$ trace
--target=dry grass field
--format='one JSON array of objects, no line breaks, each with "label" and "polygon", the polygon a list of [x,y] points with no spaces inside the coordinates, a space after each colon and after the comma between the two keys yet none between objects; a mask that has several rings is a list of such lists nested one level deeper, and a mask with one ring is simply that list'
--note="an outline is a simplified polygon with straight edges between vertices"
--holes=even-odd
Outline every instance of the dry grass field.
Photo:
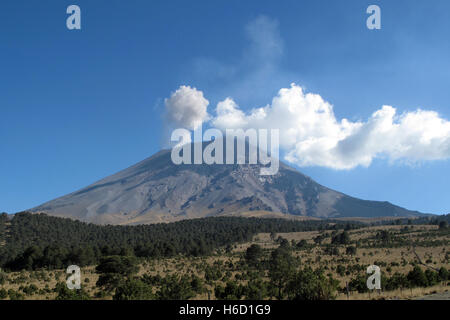
[{"label": "dry grass field", "polygon": [[[240,266],[244,264],[244,257],[246,249],[255,243],[263,249],[266,260],[269,256],[271,251],[279,246],[277,241],[279,237],[286,239],[292,246],[292,253],[300,267],[324,268],[326,274],[330,274],[339,281],[340,288],[345,288],[347,283],[358,274],[364,273],[365,268],[370,265],[378,265],[384,275],[391,276],[395,273],[407,274],[415,263],[423,262],[422,268],[438,269],[442,267],[450,269],[448,237],[435,232],[438,226],[420,225],[405,229],[405,226],[385,226],[371,227],[347,231],[351,240],[359,243],[355,255],[346,254],[344,245],[339,247],[339,255],[325,254],[324,249],[330,243],[332,236],[325,237],[320,245],[313,240],[325,232],[308,232],[282,233],[277,234],[261,233],[255,236],[251,242],[237,244],[226,252],[224,248],[207,257],[181,257],[141,260],[138,276],[146,275],[163,277],[171,274],[182,275],[195,275],[204,280],[206,290],[192,299],[214,299],[214,287],[219,284],[224,285],[227,280],[234,280],[241,284],[247,283]],[[6,273],[6,278],[0,288],[7,291],[11,289],[22,293],[24,299],[37,300],[53,299],[57,296],[53,290],[58,282],[66,282],[65,270],[41,270],[39,271],[26,271]],[[366,293],[352,292],[348,295],[339,291],[335,299],[412,299],[434,294],[439,294],[448,297],[449,286],[445,281],[430,287]],[[94,299],[112,299],[112,294],[102,294],[102,289],[95,286],[99,276],[95,271],[95,266],[81,268],[81,281],[83,289]],[[382,231],[388,232],[398,239],[406,241],[403,245],[388,247],[371,247],[367,245]],[[221,278],[214,281],[205,281],[205,270],[206,266],[219,268],[222,272]],[[299,250],[295,245],[301,240],[305,240],[308,246]],[[267,273],[263,273],[262,279],[268,280]],[[411,244],[415,242],[415,250]]]}]

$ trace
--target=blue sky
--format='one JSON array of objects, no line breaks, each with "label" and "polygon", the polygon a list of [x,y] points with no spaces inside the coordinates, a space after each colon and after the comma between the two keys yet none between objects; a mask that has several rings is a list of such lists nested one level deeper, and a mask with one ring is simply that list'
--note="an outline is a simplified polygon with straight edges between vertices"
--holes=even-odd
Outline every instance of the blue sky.
[{"label": "blue sky", "polygon": [[[441,119],[450,119],[450,25],[448,1],[374,1],[352,0],[344,1],[189,1],[38,1],[4,0],[0,6],[0,211],[15,212],[27,209],[76,190],[127,167],[151,155],[160,149],[163,136],[164,100],[181,85],[189,85],[202,91],[209,101],[208,112],[212,113],[218,102],[230,96],[245,111],[270,104],[281,88],[287,88],[294,82],[332,104],[336,119],[346,118],[352,121],[365,121],[384,105],[394,106],[399,114],[420,109],[436,111]],[[359,166],[350,170],[339,170],[318,166],[306,166],[299,169],[320,183],[353,196],[365,199],[389,201],[407,208],[438,214],[450,212],[450,200],[448,188],[450,161],[445,159],[409,164],[376,157],[368,167]],[[262,16],[276,24],[275,37],[283,49],[279,52],[262,52],[249,41],[247,26]],[[71,4],[79,5],[82,12],[82,30],[70,31],[66,28],[66,8]],[[379,4],[382,14],[382,30],[366,29],[366,8],[371,4]]]}]

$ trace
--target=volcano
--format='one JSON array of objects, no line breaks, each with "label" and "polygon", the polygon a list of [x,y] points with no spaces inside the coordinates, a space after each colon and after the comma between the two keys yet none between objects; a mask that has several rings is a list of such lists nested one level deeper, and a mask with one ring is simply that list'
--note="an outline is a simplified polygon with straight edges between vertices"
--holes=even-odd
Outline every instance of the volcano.
[{"label": "volcano", "polygon": [[314,218],[368,218],[391,217],[413,217],[422,216],[420,212],[408,210],[387,202],[362,200],[344,194],[321,185],[302,173],[280,161],[278,173],[270,176],[260,176],[260,164],[234,164],[230,165],[186,164],[176,165],[171,160],[171,150],[163,150],[128,168],[77,191],[30,209],[31,212],[37,212],[99,224],[127,225],[177,221],[181,220],[215,216],[237,216],[278,217],[298,219]]}]

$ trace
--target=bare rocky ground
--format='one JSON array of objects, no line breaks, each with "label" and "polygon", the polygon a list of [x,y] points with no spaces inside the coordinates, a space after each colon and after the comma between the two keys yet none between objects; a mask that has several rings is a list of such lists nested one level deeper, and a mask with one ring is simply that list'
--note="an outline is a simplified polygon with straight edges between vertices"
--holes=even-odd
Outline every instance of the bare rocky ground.
[{"label": "bare rocky ground", "polygon": [[413,217],[422,216],[419,212],[407,210],[387,202],[369,201],[354,198],[321,185],[314,181],[309,177],[281,162],[278,173],[272,176],[260,176],[262,165],[176,165],[172,163],[170,150],[164,150],[129,168],[101,180],[83,189],[33,208],[30,212],[40,212],[55,216],[66,217],[101,224],[133,225],[175,221],[205,217],[240,214],[257,211],[269,217],[274,215],[281,217],[335,218]]}]

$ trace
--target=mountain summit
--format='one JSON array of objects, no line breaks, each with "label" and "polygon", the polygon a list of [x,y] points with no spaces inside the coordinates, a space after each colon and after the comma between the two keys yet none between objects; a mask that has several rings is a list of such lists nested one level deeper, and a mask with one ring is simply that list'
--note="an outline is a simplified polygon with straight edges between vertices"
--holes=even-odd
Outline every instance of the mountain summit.
[{"label": "mountain summit", "polygon": [[251,216],[331,218],[350,217],[411,217],[422,215],[416,211],[411,211],[386,202],[360,200],[322,186],[303,174],[281,162],[278,173],[272,176],[260,176],[260,164],[228,165],[188,165],[184,164],[176,165],[171,162],[171,150],[162,150],[149,158],[80,190],[31,209],[32,212],[42,212],[52,215],[101,224],[137,224],[166,222],[210,216],[233,215]]}]

